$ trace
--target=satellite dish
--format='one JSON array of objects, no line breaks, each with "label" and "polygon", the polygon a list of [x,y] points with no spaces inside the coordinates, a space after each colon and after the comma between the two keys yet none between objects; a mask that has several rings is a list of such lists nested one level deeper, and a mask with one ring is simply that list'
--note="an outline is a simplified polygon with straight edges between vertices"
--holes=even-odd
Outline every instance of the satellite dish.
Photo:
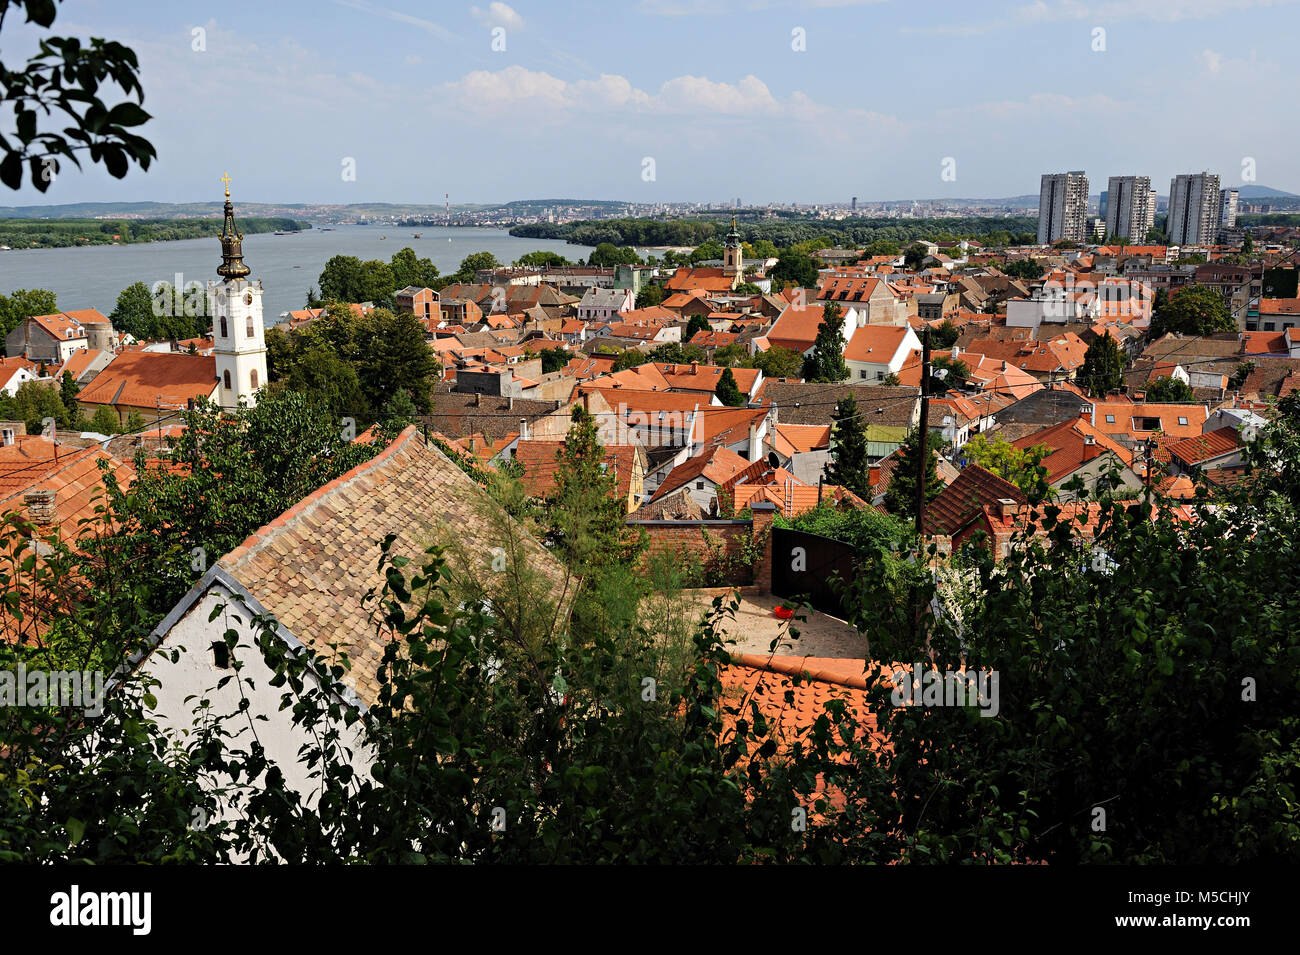
[{"label": "satellite dish", "polygon": [[767,457],[767,461],[772,468],[776,469],[780,467],[780,462],[778,457],[774,452],[770,451]]}]

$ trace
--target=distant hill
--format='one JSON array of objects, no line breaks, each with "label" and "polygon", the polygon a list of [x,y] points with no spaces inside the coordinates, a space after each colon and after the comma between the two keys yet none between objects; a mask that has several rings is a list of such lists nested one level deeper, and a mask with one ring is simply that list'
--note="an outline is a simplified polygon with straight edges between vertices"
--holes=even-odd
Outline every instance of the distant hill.
[{"label": "distant hill", "polygon": [[1276,198],[1300,198],[1297,194],[1259,185],[1244,185],[1238,187],[1239,197],[1245,199]]}]

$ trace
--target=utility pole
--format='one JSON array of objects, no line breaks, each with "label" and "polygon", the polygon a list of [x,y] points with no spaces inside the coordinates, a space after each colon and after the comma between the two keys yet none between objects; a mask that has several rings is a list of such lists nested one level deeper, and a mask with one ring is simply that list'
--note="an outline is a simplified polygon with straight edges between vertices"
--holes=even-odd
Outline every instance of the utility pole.
[{"label": "utility pole", "polygon": [[918,442],[917,475],[916,487],[917,491],[915,526],[918,542],[923,538],[923,523],[926,495],[925,481],[928,459],[929,390],[928,383],[930,372],[930,328],[927,323],[923,331],[923,342],[921,369],[921,403]]}]

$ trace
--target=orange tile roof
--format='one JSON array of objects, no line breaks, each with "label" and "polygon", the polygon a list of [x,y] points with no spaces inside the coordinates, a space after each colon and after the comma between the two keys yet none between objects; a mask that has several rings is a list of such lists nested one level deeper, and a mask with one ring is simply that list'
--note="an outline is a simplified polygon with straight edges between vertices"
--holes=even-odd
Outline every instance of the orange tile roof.
[{"label": "orange tile roof", "polygon": [[1109,452],[1115,454],[1124,465],[1132,466],[1133,454],[1079,416],[1011,442],[1015,447],[1025,450],[1038,445],[1046,445],[1049,452],[1042,462],[1047,471],[1046,479],[1049,484],[1055,484],[1084,465]]},{"label": "orange tile roof", "polygon": [[1259,311],[1260,315],[1271,314],[1291,314],[1300,313],[1300,297],[1296,298],[1264,298],[1260,300]]},{"label": "orange tile roof", "polygon": [[[1128,401],[1093,402],[1093,413],[1090,419],[1096,429],[1109,435],[1128,435],[1133,439],[1144,438],[1155,433],[1157,429],[1145,427],[1147,419],[1159,419],[1159,433],[1176,438],[1184,438],[1198,436],[1208,416],[1207,406],[1199,404],[1164,403],[1152,403]],[[1108,416],[1115,420],[1108,421]],[[1180,419],[1185,419],[1185,425]]]},{"label": "orange tile roof", "polygon": [[808,303],[802,309],[792,304],[783,310],[766,336],[771,344],[799,352],[803,352],[812,347],[816,339],[819,327],[824,317],[824,308],[822,304]]},{"label": "orange tile roof", "polygon": [[119,355],[80,392],[77,400],[85,404],[117,405],[145,409],[155,408],[160,401],[164,409],[184,408],[190,399],[211,396],[217,387],[216,362],[214,357],[171,353],[130,352]]},{"label": "orange tile roof", "polygon": [[[557,456],[565,446],[565,441],[533,440],[521,440],[516,446],[514,459],[523,469],[521,480],[527,493],[534,497],[546,497],[554,488],[557,469]],[[612,470],[615,480],[615,495],[619,500],[626,501],[630,494],[632,477],[639,448],[629,445],[604,445],[603,460],[608,470]]]},{"label": "orange tile roof", "polygon": [[1235,427],[1228,426],[1219,429],[1173,442],[1167,445],[1168,454],[1178,459],[1187,466],[1193,466],[1237,451],[1241,446],[1240,437]]},{"label": "orange tile roof", "polygon": [[121,487],[126,487],[134,480],[135,472],[130,465],[96,447],[85,448],[57,447],[55,442],[36,436],[19,437],[16,444],[0,449],[0,512],[24,511],[24,495],[31,491],[44,490],[54,491],[55,509],[54,522],[66,537],[74,539],[83,533],[79,523],[82,519],[94,517],[96,504],[103,504],[103,481],[98,462],[107,460]]},{"label": "orange tile roof", "polygon": [[706,479],[719,486],[750,465],[749,461],[725,447],[718,447],[694,457],[673,468],[656,491],[651,500],[656,501],[700,478]]},{"label": "orange tile roof", "polygon": [[877,325],[870,324],[856,328],[845,348],[843,356],[846,360],[884,364],[888,364],[898,352],[911,329],[907,326]]}]

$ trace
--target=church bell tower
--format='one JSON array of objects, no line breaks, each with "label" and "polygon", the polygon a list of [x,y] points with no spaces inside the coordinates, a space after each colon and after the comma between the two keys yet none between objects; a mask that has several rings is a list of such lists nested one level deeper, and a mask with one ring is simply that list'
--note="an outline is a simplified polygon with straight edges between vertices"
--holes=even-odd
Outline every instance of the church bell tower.
[{"label": "church bell tower", "polygon": [[215,270],[222,280],[208,283],[207,294],[208,314],[212,316],[218,386],[217,401],[223,408],[234,409],[241,404],[251,407],[256,405],[258,390],[266,385],[266,359],[265,330],[262,317],[262,288],[260,279],[255,285],[247,280],[251,271],[242,259],[242,237],[235,224],[227,174],[221,180],[226,184],[223,229],[219,237],[222,248],[222,264]]},{"label": "church bell tower", "polygon": [[735,217],[733,215],[731,231],[727,234],[724,249],[724,265],[723,270],[724,276],[731,278],[733,289],[743,281],[743,256],[740,235],[737,230]]}]

